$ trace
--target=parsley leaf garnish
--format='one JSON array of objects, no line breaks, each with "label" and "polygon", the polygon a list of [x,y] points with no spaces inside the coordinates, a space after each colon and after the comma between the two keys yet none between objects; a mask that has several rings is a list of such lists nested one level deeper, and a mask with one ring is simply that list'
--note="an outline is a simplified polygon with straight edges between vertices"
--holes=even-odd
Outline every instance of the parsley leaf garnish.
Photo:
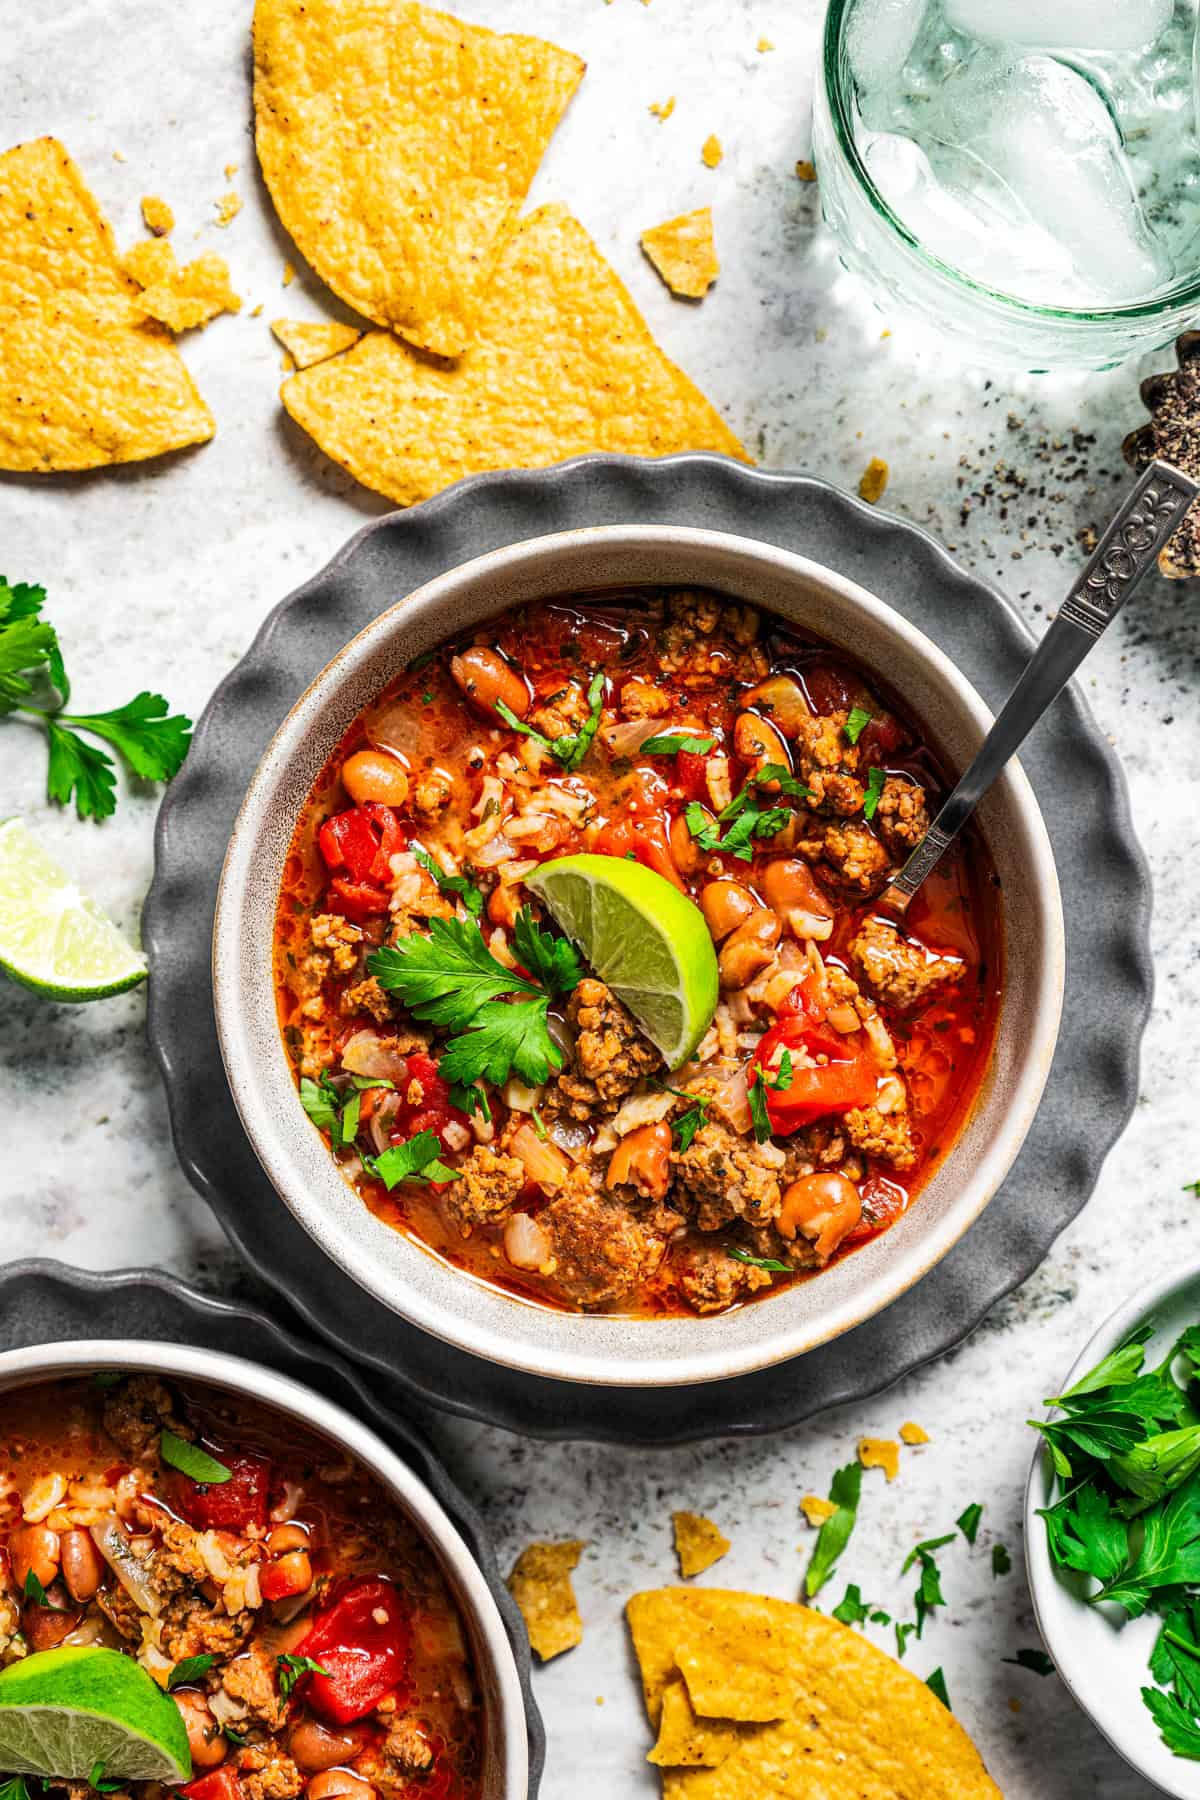
[{"label": "parsley leaf garnish", "polygon": [[220,1485],[232,1479],[231,1470],[199,1446],[179,1436],[165,1427],[160,1433],[159,1448],[162,1461],[182,1473],[197,1484],[207,1485]]},{"label": "parsley leaf garnish", "polygon": [[1191,1194],[1195,1197],[1200,1198],[1200,1179],[1184,1184],[1181,1191],[1187,1192]]},{"label": "parsley leaf garnish", "polygon": [[956,1520],[956,1525],[971,1546],[975,1544],[979,1525],[982,1515],[983,1508],[981,1503],[970,1503]]},{"label": "parsley leaf garnish", "polygon": [[441,1162],[442,1145],[439,1136],[433,1131],[426,1128],[404,1143],[390,1146],[376,1157],[363,1156],[364,1167],[390,1190],[404,1181],[425,1181],[446,1182],[458,1179],[458,1172]]},{"label": "parsley leaf garnish", "polygon": [[640,753],[652,755],[670,755],[682,752],[697,755],[707,755],[716,745],[715,737],[700,737],[682,733],[664,733],[645,739],[640,748]]},{"label": "parsley leaf garnish", "polygon": [[346,1092],[338,1089],[327,1070],[322,1070],[318,1083],[302,1076],[299,1086],[299,1097],[303,1108],[318,1129],[328,1131],[334,1152],[353,1146],[358,1134],[362,1091],[375,1088],[395,1089],[391,1080],[351,1075]]},{"label": "parsley leaf garnish", "polygon": [[557,936],[539,927],[530,908],[523,908],[518,912],[514,925],[514,946],[517,959],[551,994],[564,995],[573,991],[583,977],[583,970],[574,947],[565,937]]},{"label": "parsley leaf garnish", "polygon": [[1002,1662],[1027,1669],[1043,1677],[1055,1674],[1055,1665],[1051,1659],[1043,1650],[1036,1648],[1019,1648],[1014,1656],[1001,1658]]},{"label": "parsley leaf garnish", "polygon": [[496,702],[496,711],[510,728],[532,739],[559,761],[567,772],[574,772],[582,763],[596,735],[602,713],[605,676],[603,671],[596,671],[592,676],[586,693],[590,710],[588,718],[576,733],[568,733],[552,739],[520,720],[504,702]]},{"label": "parsley leaf garnish", "polygon": [[850,744],[856,745],[861,734],[873,717],[872,713],[862,707],[855,705],[850,709],[844,729],[844,734]]},{"label": "parsley leaf garnish", "polygon": [[1141,1688],[1142,1699],[1159,1727],[1164,1744],[1176,1755],[1193,1760],[1200,1760],[1200,1726],[1175,1696],[1151,1687]]},{"label": "parsley leaf garnish", "polygon": [[916,1622],[896,1623],[895,1632],[898,1659],[903,1659],[906,1652],[908,1640],[917,1630]]},{"label": "parsley leaf garnish", "polygon": [[836,1510],[822,1523],[805,1578],[805,1592],[811,1600],[827,1582],[854,1529],[861,1490],[862,1465],[856,1460],[836,1470],[831,1482],[829,1497]]},{"label": "parsley leaf garnish", "polygon": [[885,1611],[862,1599],[861,1592],[857,1584],[848,1584],[843,1599],[830,1615],[844,1624],[851,1626],[869,1622],[885,1626],[891,1623],[891,1616]]},{"label": "parsley leaf garnish", "polygon": [[492,1116],[486,1092],[480,1084],[465,1085],[452,1085],[449,1098],[451,1106],[468,1115],[478,1113],[486,1123],[491,1123]]},{"label": "parsley leaf garnish", "polygon": [[954,1534],[950,1533],[938,1538],[921,1541],[911,1550],[902,1566],[901,1574],[906,1574],[915,1562],[920,1564],[920,1574],[917,1588],[914,1595],[914,1607],[916,1615],[915,1631],[918,1637],[922,1637],[925,1620],[935,1607],[945,1604],[940,1582],[940,1571],[933,1552],[954,1541]]},{"label": "parsley leaf garnish", "polygon": [[461,899],[465,908],[472,916],[479,917],[483,908],[483,896],[480,890],[464,876],[447,874],[429,853],[417,845],[411,845],[411,851],[418,864],[430,875],[441,892]]},{"label": "parsley leaf garnish", "polygon": [[689,1109],[672,1120],[671,1129],[678,1139],[678,1148],[682,1152],[688,1149],[698,1132],[707,1121],[707,1112],[712,1100],[709,1096],[674,1089],[663,1084],[665,1091],[692,1103]]},{"label": "parsley leaf garnish", "polygon": [[281,1654],[276,1657],[279,1690],[282,1698],[288,1699],[299,1681],[306,1675],[313,1674],[328,1676],[330,1672],[320,1663],[309,1658],[293,1654]]},{"label": "parsley leaf garnish", "polygon": [[22,1591],[23,1597],[43,1610],[62,1611],[48,1598],[44,1585],[31,1567],[27,1572]]},{"label": "parsley leaf garnish", "polygon": [[926,1679],[926,1685],[949,1711],[952,1710],[949,1698],[943,1671],[939,1665]]},{"label": "parsley leaf garnish", "polygon": [[452,1085],[470,1086],[484,1079],[500,1086],[513,1071],[531,1088],[545,1084],[552,1069],[561,1068],[562,1054],[549,1033],[547,1022],[549,999],[545,997],[509,1003],[497,1000],[486,1003],[473,1015],[471,1029],[450,1039],[438,1065],[442,1078]]},{"label": "parsley leaf garnish", "polygon": [[218,1659],[216,1653],[203,1653],[183,1659],[172,1668],[167,1679],[167,1691],[171,1692],[177,1688],[196,1681],[215,1665]]},{"label": "parsley leaf garnish", "polygon": [[791,1265],[776,1259],[756,1256],[737,1246],[729,1246],[726,1251],[727,1255],[738,1262],[772,1272],[793,1273]]},{"label": "parsley leaf garnish", "polygon": [[998,1542],[992,1546],[992,1569],[993,1579],[1009,1574],[1012,1567],[1011,1556],[1006,1546]]},{"label": "parsley leaf garnish", "polygon": [[88,1777],[88,1783],[93,1790],[100,1793],[112,1793],[120,1790],[125,1784],[118,1780],[104,1779],[104,1762],[98,1759],[91,1767]]},{"label": "parsley leaf garnish", "polygon": [[772,1128],[767,1109],[764,1076],[761,1068],[756,1068],[753,1079],[749,1082],[747,1090],[755,1137],[758,1142],[765,1142],[772,1136]]},{"label": "parsley leaf garnish", "polygon": [[869,770],[867,787],[863,807],[863,816],[869,822],[874,818],[886,781],[886,775],[880,767],[874,766]]}]

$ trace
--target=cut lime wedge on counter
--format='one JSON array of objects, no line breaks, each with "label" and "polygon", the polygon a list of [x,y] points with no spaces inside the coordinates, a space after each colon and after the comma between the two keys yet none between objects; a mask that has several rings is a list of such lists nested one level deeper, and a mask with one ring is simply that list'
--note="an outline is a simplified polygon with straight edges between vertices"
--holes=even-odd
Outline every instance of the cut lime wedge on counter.
[{"label": "cut lime wedge on counter", "polygon": [[100,1647],[66,1647],[32,1655],[0,1671],[0,1768],[9,1773],[85,1781],[100,1763],[105,1781],[153,1780],[173,1784],[191,1779],[191,1761],[186,1731],[178,1707],[131,1657]]},{"label": "cut lime wedge on counter", "polygon": [[133,987],[147,977],[146,958],[131,947],[94,901],[80,890],[61,867],[50,858],[17,817],[0,823],[0,971],[50,999],[66,1002],[80,1002],[112,996]]},{"label": "cut lime wedge on counter", "polygon": [[548,861],[526,877],[526,886],[538,896],[597,976],[622,1001],[672,1069],[679,1066],[695,1051],[712,1018],[718,999],[718,965],[711,938],[700,909],[664,877],[634,861],[610,856],[582,854]]}]

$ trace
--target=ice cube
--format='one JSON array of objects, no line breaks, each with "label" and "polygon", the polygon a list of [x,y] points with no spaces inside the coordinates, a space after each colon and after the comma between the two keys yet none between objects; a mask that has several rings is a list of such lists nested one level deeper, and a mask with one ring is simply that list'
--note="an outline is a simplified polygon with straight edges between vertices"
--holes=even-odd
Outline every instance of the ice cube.
[{"label": "ice cube", "polygon": [[1026,214],[1068,250],[1092,304],[1115,304],[1150,294],[1169,279],[1170,271],[1147,228],[1140,209],[1117,126],[1099,93],[1082,74],[1047,56],[1029,55],[1013,59],[984,50],[942,87],[926,113],[919,137],[940,180],[961,181],[964,153],[977,156],[1011,192]]},{"label": "ice cube", "polygon": [[851,10],[846,26],[845,47],[852,75],[862,97],[864,93],[869,97],[891,88],[897,80],[917,38],[927,0],[861,0]]},{"label": "ice cube", "polygon": [[1016,48],[1067,49],[1105,53],[1131,52],[1154,43],[1172,19],[1175,0],[944,0],[947,22],[963,33]]}]

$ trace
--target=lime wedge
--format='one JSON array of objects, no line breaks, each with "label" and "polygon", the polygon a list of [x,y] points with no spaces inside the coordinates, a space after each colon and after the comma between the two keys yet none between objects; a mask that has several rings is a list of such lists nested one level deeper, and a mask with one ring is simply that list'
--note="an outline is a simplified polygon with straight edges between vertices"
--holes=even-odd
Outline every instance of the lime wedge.
[{"label": "lime wedge", "polygon": [[90,897],[80,891],[62,868],[49,857],[17,817],[0,823],[0,971],[50,999],[65,1002],[80,1002],[117,995],[146,979],[146,958],[132,948]]},{"label": "lime wedge", "polygon": [[99,1762],[107,1779],[116,1781],[153,1780],[174,1785],[191,1779],[191,1761],[186,1732],[179,1709],[132,1657],[100,1647],[66,1647],[35,1654],[0,1671],[0,1768],[9,1773],[85,1781]]},{"label": "lime wedge", "polygon": [[703,1037],[715,1011],[718,995],[718,966],[711,938],[700,909],[662,876],[632,860],[590,853],[547,861],[526,877],[526,885],[538,896],[595,973],[625,1005],[672,1069],[686,1061]]}]

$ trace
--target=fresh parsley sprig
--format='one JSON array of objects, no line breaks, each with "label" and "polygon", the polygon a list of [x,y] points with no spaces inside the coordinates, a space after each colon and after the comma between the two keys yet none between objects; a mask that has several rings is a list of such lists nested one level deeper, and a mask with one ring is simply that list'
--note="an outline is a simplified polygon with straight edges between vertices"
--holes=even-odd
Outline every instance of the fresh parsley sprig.
[{"label": "fresh parsley sprig", "polygon": [[154,782],[168,782],[181,766],[190,741],[191,721],[186,716],[169,714],[167,701],[159,694],[143,690],[124,706],[98,713],[65,713],[71,692],[55,627],[39,617],[46,598],[44,587],[0,579],[0,713],[17,714],[40,722],[47,735],[48,753],[47,797],[63,806],[74,799],[78,817],[102,820],[116,811],[116,785],[113,758],[87,739],[96,736],[112,746],[135,777]]},{"label": "fresh parsley sprig", "polygon": [[873,716],[871,712],[855,704],[850,710],[843,730],[846,738],[851,745],[856,745],[863,731],[871,721]]},{"label": "fresh parsley sprig", "polygon": [[883,770],[877,766],[873,766],[868,773],[868,780],[863,807],[863,816],[869,822],[873,820],[886,782],[886,776]]},{"label": "fresh parsley sprig", "polygon": [[822,1524],[805,1576],[805,1592],[811,1600],[828,1581],[853,1532],[861,1493],[862,1465],[856,1460],[837,1470],[832,1479],[828,1497],[836,1509]]},{"label": "fresh parsley sprig", "polygon": [[411,851],[416,861],[433,879],[440,892],[461,899],[466,910],[474,917],[479,917],[483,909],[483,896],[480,890],[464,876],[447,874],[429,853],[417,845],[411,845]]},{"label": "fresh parsley sprig", "polygon": [[658,734],[647,739],[640,745],[640,753],[648,755],[673,755],[681,752],[696,755],[707,755],[716,745],[716,737],[702,737],[679,732]]},{"label": "fresh parsley sprig", "polygon": [[517,914],[514,925],[514,946],[516,957],[524,968],[552,994],[561,996],[572,992],[583,977],[583,969],[573,945],[565,937],[557,936],[539,926],[529,908],[522,908]]},{"label": "fresh parsley sprig", "polygon": [[496,711],[510,728],[536,742],[559,762],[567,772],[574,772],[582,763],[596,735],[602,714],[605,676],[599,669],[591,677],[587,692],[589,716],[577,732],[564,734],[556,738],[550,738],[518,718],[504,702],[496,702]]},{"label": "fresh parsley sprig", "polygon": [[432,1182],[444,1183],[458,1179],[458,1171],[441,1162],[442,1144],[435,1131],[426,1128],[402,1144],[390,1146],[377,1156],[363,1156],[363,1163],[368,1172],[382,1182],[389,1191],[402,1182]]},{"label": "fresh parsley sprig", "polygon": [[360,1122],[361,1094],[370,1089],[394,1089],[394,1083],[387,1079],[350,1075],[346,1089],[341,1091],[333,1081],[328,1070],[322,1070],[319,1081],[314,1083],[309,1077],[301,1077],[299,1092],[301,1105],[317,1128],[328,1132],[332,1149],[336,1152],[353,1146],[357,1138]]},{"label": "fresh parsley sprig", "polygon": [[677,1090],[666,1084],[661,1084],[662,1090],[680,1099],[688,1100],[691,1104],[685,1112],[676,1116],[671,1122],[672,1133],[677,1139],[677,1147],[681,1153],[688,1149],[699,1131],[706,1123],[712,1097],[683,1090]]}]

